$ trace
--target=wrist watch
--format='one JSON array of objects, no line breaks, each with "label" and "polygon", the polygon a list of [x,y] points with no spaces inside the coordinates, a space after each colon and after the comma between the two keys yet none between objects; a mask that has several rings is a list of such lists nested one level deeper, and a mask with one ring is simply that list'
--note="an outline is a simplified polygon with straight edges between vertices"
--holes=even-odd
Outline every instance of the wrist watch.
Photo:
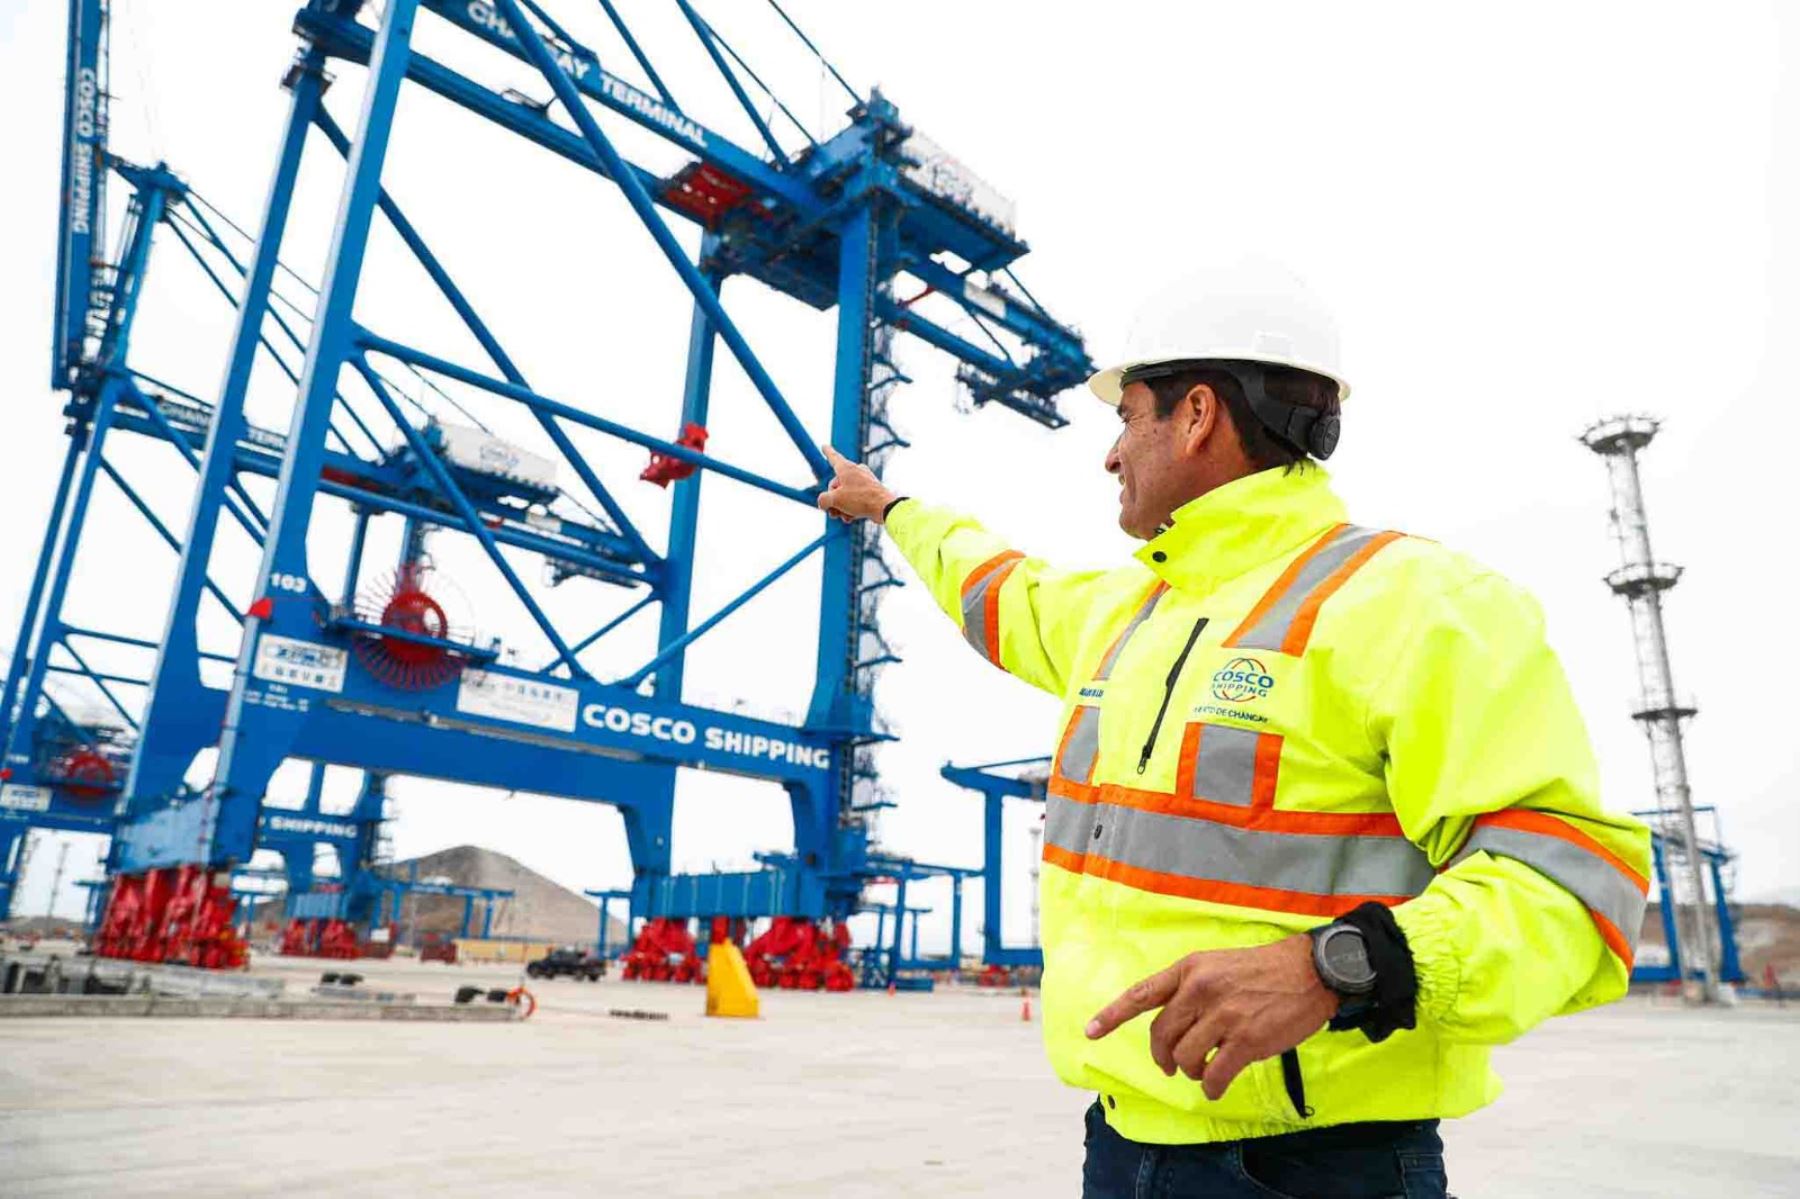
[{"label": "wrist watch", "polygon": [[1320,979],[1327,988],[1342,997],[1353,1000],[1367,996],[1374,991],[1376,978],[1363,932],[1352,925],[1339,920],[1311,930],[1313,964]]}]

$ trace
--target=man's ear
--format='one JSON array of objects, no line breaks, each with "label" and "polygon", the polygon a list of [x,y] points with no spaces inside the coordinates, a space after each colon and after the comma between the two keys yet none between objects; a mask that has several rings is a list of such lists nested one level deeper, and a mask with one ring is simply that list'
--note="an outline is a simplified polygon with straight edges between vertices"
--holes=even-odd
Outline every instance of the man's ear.
[{"label": "man's ear", "polygon": [[1221,404],[1215,392],[1209,385],[1202,383],[1194,386],[1184,396],[1179,410],[1183,415],[1187,425],[1182,432],[1182,448],[1187,455],[1198,455],[1215,432],[1220,421]]}]

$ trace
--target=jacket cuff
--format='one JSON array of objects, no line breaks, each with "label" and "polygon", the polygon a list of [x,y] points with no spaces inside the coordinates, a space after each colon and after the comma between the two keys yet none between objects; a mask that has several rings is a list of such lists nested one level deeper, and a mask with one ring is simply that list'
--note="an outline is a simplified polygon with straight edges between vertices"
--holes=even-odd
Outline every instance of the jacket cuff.
[{"label": "jacket cuff", "polygon": [[1419,1014],[1436,1022],[1442,1021],[1454,1008],[1461,987],[1461,963],[1455,948],[1449,915],[1438,905],[1431,905],[1416,899],[1394,907],[1392,913],[1411,950],[1416,978],[1416,1004]]},{"label": "jacket cuff", "polygon": [[924,504],[912,497],[902,496],[889,505],[883,518],[882,525],[898,541],[905,537],[908,524],[916,519],[927,508]]}]

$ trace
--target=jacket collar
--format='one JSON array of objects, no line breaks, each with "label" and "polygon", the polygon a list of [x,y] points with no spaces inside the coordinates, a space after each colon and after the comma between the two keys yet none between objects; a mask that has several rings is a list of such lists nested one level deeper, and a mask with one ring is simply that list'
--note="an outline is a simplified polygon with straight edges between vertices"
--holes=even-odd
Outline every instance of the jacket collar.
[{"label": "jacket collar", "polygon": [[1331,489],[1328,473],[1315,463],[1290,472],[1278,467],[1242,477],[1193,499],[1173,512],[1170,527],[1137,550],[1134,557],[1173,587],[1208,594],[1223,583],[1295,549],[1347,518],[1344,504]]}]

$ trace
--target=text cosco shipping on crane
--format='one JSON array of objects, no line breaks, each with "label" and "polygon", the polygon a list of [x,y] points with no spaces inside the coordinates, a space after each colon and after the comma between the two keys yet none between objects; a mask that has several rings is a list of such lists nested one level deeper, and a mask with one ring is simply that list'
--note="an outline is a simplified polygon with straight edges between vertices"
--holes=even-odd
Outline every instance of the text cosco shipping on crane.
[{"label": "text cosco shipping on crane", "polygon": [[580,710],[583,723],[590,727],[638,737],[648,737],[687,746],[702,739],[706,750],[752,757],[772,762],[785,762],[817,769],[825,769],[830,765],[829,750],[766,735],[706,727],[703,736],[692,722],[682,719],[626,710],[597,703],[588,703]]}]

